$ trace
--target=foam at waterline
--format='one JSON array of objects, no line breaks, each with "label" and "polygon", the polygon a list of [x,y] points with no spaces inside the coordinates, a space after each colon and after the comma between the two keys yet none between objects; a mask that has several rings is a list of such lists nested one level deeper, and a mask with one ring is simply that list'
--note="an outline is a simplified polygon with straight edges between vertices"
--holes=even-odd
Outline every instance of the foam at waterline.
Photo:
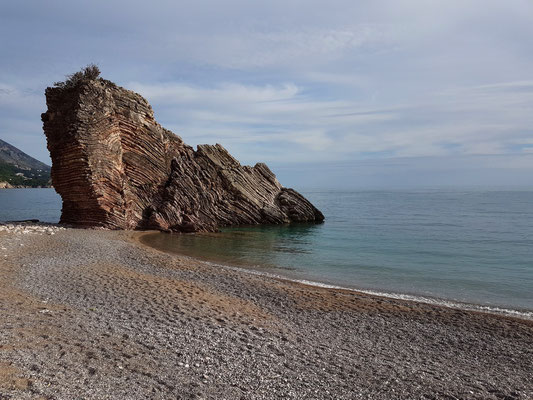
[{"label": "foam at waterline", "polygon": [[[363,293],[375,296],[415,302],[468,311],[474,311],[507,316],[528,320],[533,320],[533,312],[515,310],[504,308],[457,302],[449,300],[420,296],[406,294],[382,292],[372,290],[351,288],[314,281],[292,278],[277,274],[239,267],[201,260],[209,265],[247,273],[254,275],[289,281],[322,288],[346,290],[356,293]],[[188,258],[198,260],[193,257],[185,256]]]}]

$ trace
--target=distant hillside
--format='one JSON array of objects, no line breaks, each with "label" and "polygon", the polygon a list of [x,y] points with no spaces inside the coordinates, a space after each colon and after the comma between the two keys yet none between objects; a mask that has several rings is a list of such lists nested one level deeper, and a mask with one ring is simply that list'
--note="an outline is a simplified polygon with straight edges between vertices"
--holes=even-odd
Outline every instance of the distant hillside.
[{"label": "distant hillside", "polygon": [[35,159],[8,143],[0,139],[0,187],[37,187],[50,186],[50,167],[47,165]]},{"label": "distant hillside", "polygon": [[5,163],[10,164],[22,169],[50,169],[49,166],[33,158],[20,150],[19,149],[0,139],[0,161]]}]

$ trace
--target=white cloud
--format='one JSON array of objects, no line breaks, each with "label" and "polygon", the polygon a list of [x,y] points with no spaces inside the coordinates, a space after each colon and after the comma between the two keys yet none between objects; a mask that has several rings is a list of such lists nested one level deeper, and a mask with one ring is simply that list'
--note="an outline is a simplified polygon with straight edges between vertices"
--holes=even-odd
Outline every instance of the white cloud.
[{"label": "white cloud", "polygon": [[299,94],[299,90],[297,86],[293,84],[286,84],[276,87],[271,85],[259,86],[247,86],[236,83],[222,83],[214,87],[209,88],[184,84],[167,83],[155,85],[136,82],[132,82],[127,85],[130,89],[138,92],[154,101],[161,101],[167,104],[190,104],[199,102],[203,104],[207,101],[213,103],[224,104],[229,98],[232,103],[263,102],[267,102],[280,101],[290,99]]},{"label": "white cloud", "polygon": [[26,88],[3,82],[0,82],[0,106],[4,109],[10,109],[14,111],[19,111],[29,109],[29,108],[33,109],[40,107],[44,104],[44,96],[35,92],[35,90],[30,90]]},{"label": "white cloud", "polygon": [[241,69],[262,67],[287,68],[294,68],[303,64],[330,63],[344,54],[362,48],[379,48],[392,45],[394,35],[387,26],[362,24],[360,25],[343,27],[342,29],[332,28],[325,29],[313,27],[297,29],[284,29],[276,31],[258,31],[253,28],[235,32],[227,32],[215,35],[198,33],[186,35],[179,34],[168,44],[168,48],[187,52],[187,57],[198,62],[212,64],[227,68],[234,68]]},{"label": "white cloud", "polygon": [[319,0],[252,2],[244,0],[215,1],[159,1],[158,6],[135,0],[77,2],[55,0],[50,4],[37,1],[5,3],[0,13],[0,34],[10,39],[1,43],[0,134],[12,138],[34,136],[35,140],[19,141],[25,151],[42,153],[40,158],[47,158],[38,116],[45,110],[43,88],[89,62],[99,63],[105,77],[142,94],[152,102],[159,122],[183,136],[188,143],[221,142],[247,162],[291,159],[300,162],[322,160],[352,160],[372,157],[495,154],[519,154],[531,151],[533,91],[532,56],[533,36],[533,3],[528,0],[512,0],[512,4],[496,0],[460,0],[438,1],[416,0],[333,0],[327,3]]},{"label": "white cloud", "polygon": [[[436,95],[416,103],[394,104],[384,108],[370,108],[363,103],[346,100],[320,100],[306,94],[306,88],[292,83],[260,86],[226,83],[211,87],[165,84],[152,85],[133,83],[128,86],[145,94],[153,104],[158,119],[192,143],[206,141],[238,144],[240,149],[245,143],[279,148],[277,160],[290,153],[292,158],[296,153],[304,161],[318,157],[322,159],[350,159],[382,154],[402,156],[433,156],[465,154],[494,154],[518,152],[514,147],[527,143],[532,136],[533,117],[529,111],[533,105],[533,88],[523,84],[507,82],[487,87],[504,87],[505,91],[493,90],[486,94],[485,88],[473,87],[461,88]],[[250,162],[253,154],[244,150],[238,156]]]}]

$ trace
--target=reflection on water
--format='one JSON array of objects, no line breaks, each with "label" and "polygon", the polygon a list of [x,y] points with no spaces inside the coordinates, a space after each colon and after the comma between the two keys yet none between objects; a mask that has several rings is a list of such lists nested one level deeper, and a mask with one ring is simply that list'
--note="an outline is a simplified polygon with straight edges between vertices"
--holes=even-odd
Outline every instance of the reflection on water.
[{"label": "reflection on water", "polygon": [[294,268],[292,258],[296,256],[312,255],[312,241],[318,237],[323,224],[292,224],[294,225],[264,226],[225,229],[218,233],[188,234],[166,234],[154,233],[143,236],[141,240],[146,244],[164,251],[177,253],[212,261],[249,267],[290,270]]},{"label": "reflection on water", "polygon": [[154,234],[144,238],[145,243],[160,249],[227,264],[249,266],[299,279],[304,279],[348,287],[439,298],[484,305],[533,310],[533,191],[514,192],[467,190],[414,191],[308,192],[304,193],[327,217],[323,224],[300,224],[226,229],[215,234],[182,235]]}]

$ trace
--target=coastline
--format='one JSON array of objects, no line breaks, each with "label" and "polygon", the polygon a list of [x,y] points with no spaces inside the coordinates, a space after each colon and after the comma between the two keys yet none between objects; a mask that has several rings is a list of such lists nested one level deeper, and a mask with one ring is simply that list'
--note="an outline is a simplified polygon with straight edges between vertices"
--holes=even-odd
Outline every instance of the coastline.
[{"label": "coastline", "polygon": [[533,364],[533,321],[483,312],[463,310],[380,296],[353,290],[321,287],[248,272],[240,268],[222,267],[188,257],[169,255],[139,242],[140,232],[68,229],[49,235],[0,233],[1,314],[0,367],[0,394],[17,398],[65,399],[82,396],[89,398],[255,398],[367,398],[384,399],[417,398],[527,399],[533,397],[533,385],[528,380]]},{"label": "coastline", "polygon": [[473,303],[462,302],[449,299],[419,295],[410,293],[388,292],[377,289],[370,289],[346,286],[299,277],[295,275],[285,274],[281,272],[271,272],[244,265],[233,265],[219,261],[210,260],[182,254],[176,251],[166,251],[146,243],[141,239],[145,236],[151,235],[155,233],[161,233],[158,231],[142,231],[135,234],[134,238],[138,244],[148,249],[157,251],[206,263],[216,268],[224,268],[243,272],[294,283],[314,287],[351,292],[361,295],[364,294],[381,298],[387,298],[402,301],[414,302],[467,311],[486,313],[511,317],[528,320],[533,320],[533,311],[529,310],[513,309],[502,306],[492,306]]},{"label": "coastline", "polygon": [[[28,186],[24,186],[18,185],[12,186],[10,185],[9,187],[5,186],[5,187],[0,186],[0,189],[47,189],[54,188],[51,186],[34,186],[36,187]],[[5,182],[0,182],[0,183],[4,183]]]}]

